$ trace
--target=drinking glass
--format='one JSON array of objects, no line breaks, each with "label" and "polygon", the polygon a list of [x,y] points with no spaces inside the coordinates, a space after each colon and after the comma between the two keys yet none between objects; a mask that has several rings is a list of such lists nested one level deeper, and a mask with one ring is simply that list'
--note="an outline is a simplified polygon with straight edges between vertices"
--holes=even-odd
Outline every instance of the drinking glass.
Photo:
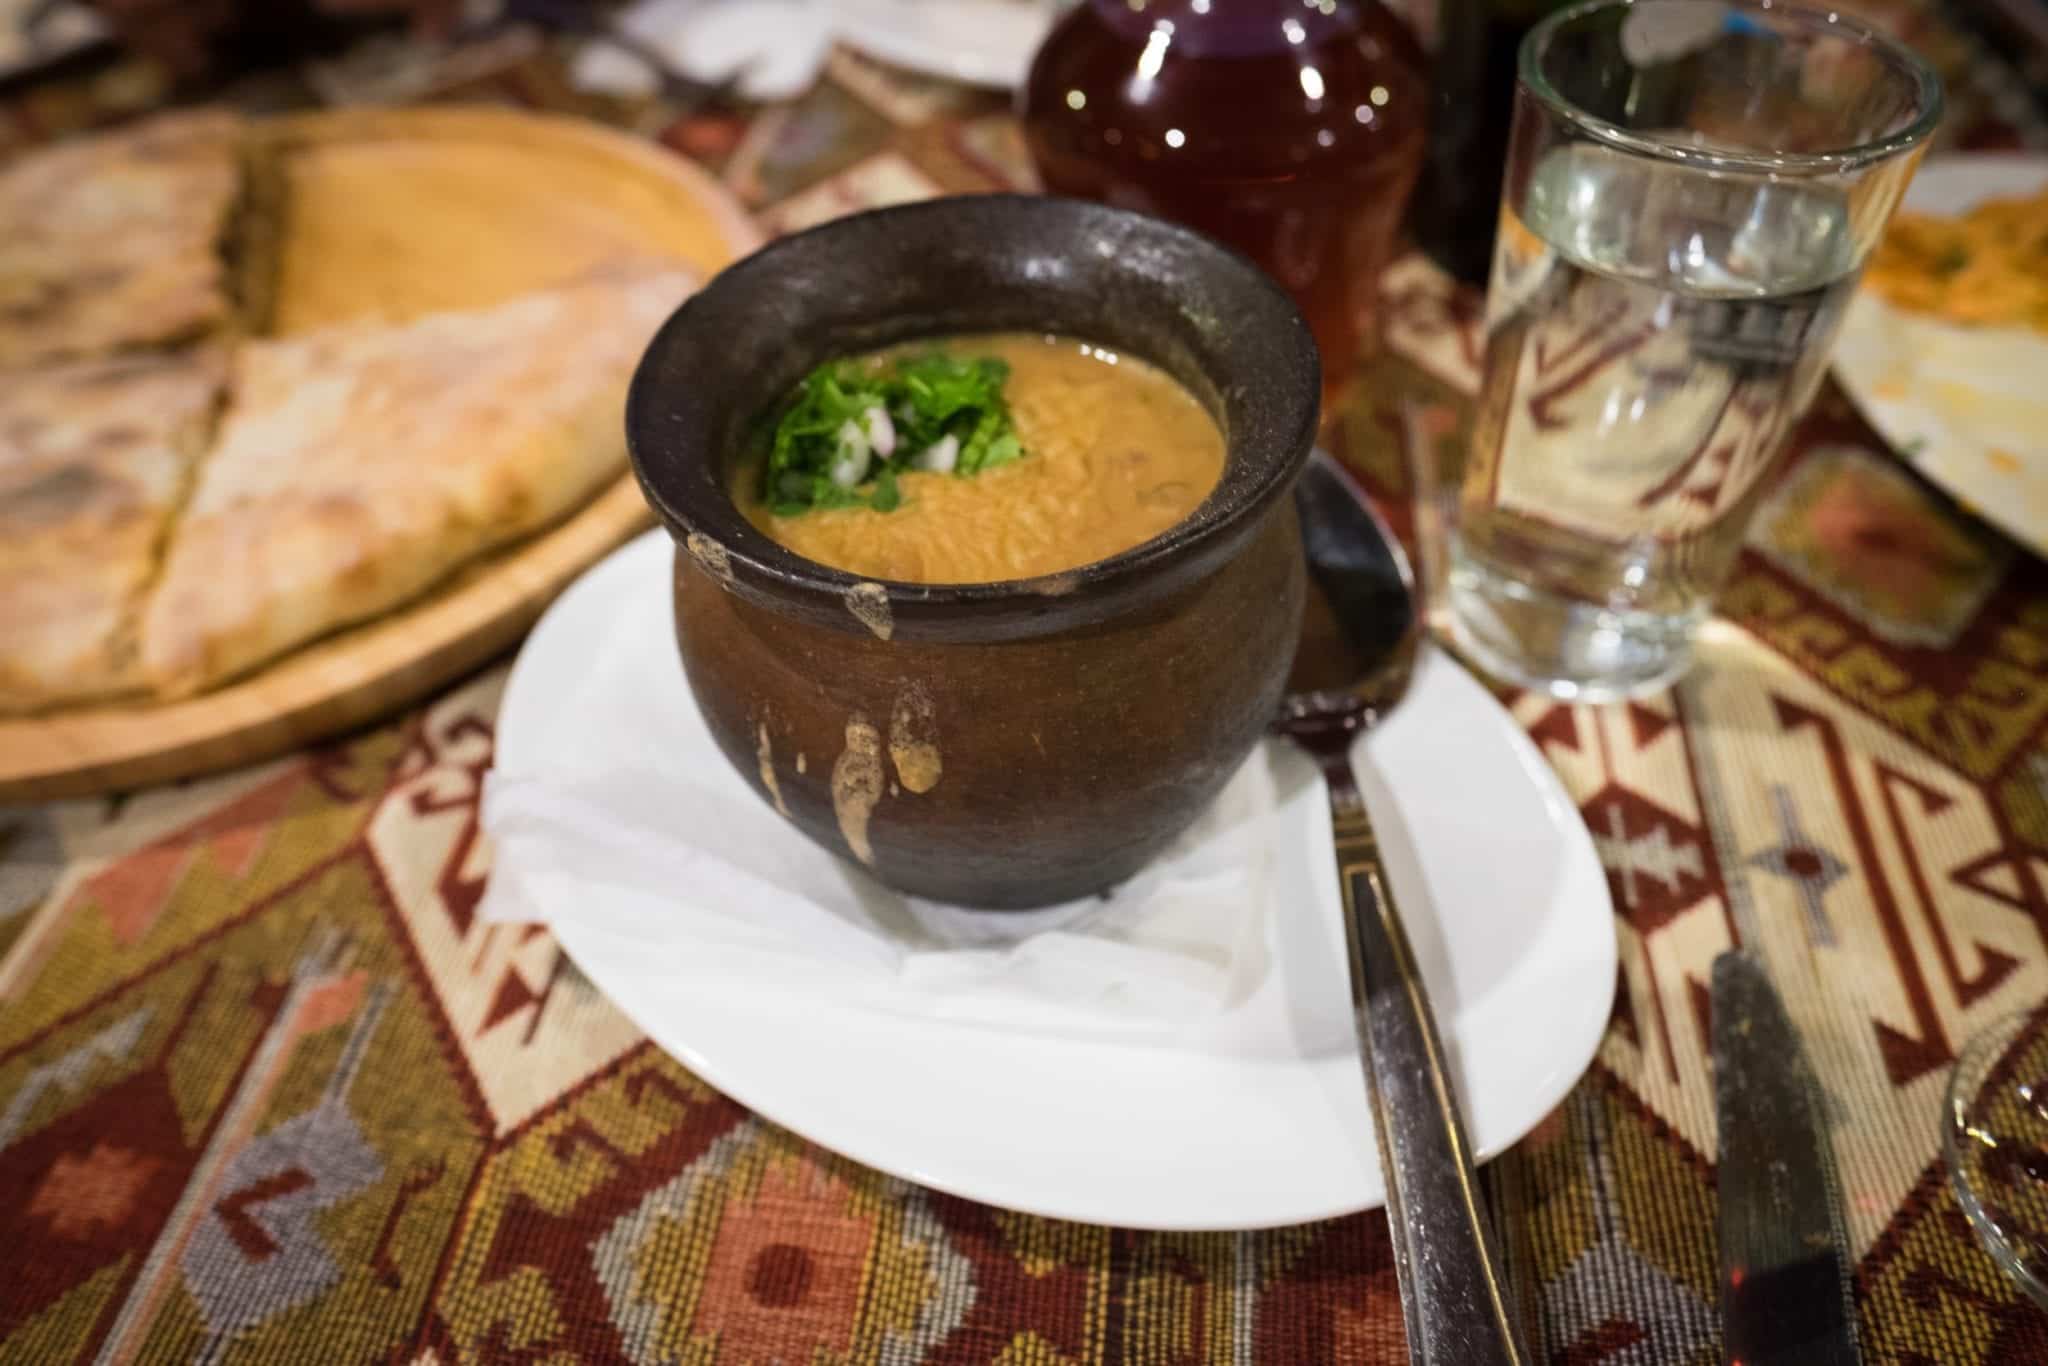
[{"label": "drinking glass", "polygon": [[2048,1309],[2048,1007],[2009,1016],[1985,1029],[1967,1043],[1951,1074],[1942,1133],[1944,1153],[1957,1199],[1993,1260],[2036,1302]]},{"label": "drinking glass", "polygon": [[1652,691],[1684,671],[1693,634],[1732,565],[1788,432],[1819,385],[1845,305],[1942,110],[1939,78],[1910,51],[1837,12],[1711,0],[1596,0],[1554,13],[1531,30],[1520,51],[1516,108],[1489,294],[1483,388],[1452,527],[1449,602],[1453,635],[1484,668],[1559,696],[1598,700]]}]

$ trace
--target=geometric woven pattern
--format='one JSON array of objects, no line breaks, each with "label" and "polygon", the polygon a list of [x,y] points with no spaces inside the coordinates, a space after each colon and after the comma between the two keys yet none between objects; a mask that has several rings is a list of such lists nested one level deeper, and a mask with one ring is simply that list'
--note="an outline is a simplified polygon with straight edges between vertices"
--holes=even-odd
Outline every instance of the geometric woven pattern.
[{"label": "geometric woven pattern", "polygon": [[[1383,1216],[1240,1234],[1158,1235],[1033,1219],[931,1192],[862,1168],[753,1117],[645,1041],[543,932],[475,920],[491,861],[475,811],[503,674],[502,664],[407,715],[288,761],[122,798],[0,814],[0,1361],[1376,1363],[1406,1360]],[[1974,1029],[2048,997],[2048,571],[1919,485],[1828,387],[1802,429],[1690,676],[1654,699],[1598,709],[1502,693],[1580,807],[1611,880],[1621,953],[1613,1016],[1593,1068],[1553,1114],[1483,1174],[1523,1307],[1552,1363],[1718,1362],[1709,967],[1737,942],[1763,957],[1804,1039],[1830,1107],[1869,1360],[1892,1363],[2048,1363],[2048,1324],[1977,1247],[1938,1162],[1937,1112],[1948,1066]],[[825,82],[791,106],[678,120],[644,100],[593,105],[567,93],[557,55],[515,42],[444,63],[412,50],[322,81],[435,98],[507,99],[613,117],[705,162],[779,231],[879,202],[1030,183],[1019,139],[1001,101],[834,53]],[[1461,447],[1476,356],[1476,305],[1412,259],[1386,281],[1391,350],[1363,365],[1337,445],[1405,530],[1415,462],[1447,463]],[[2007,71],[1932,9],[1894,0],[1880,14],[1955,76],[1949,132],[1992,143],[2040,136]],[[163,82],[149,67],[126,63],[0,104],[0,150],[155,100]],[[244,90],[262,108],[305,103],[309,86],[287,73]]]}]

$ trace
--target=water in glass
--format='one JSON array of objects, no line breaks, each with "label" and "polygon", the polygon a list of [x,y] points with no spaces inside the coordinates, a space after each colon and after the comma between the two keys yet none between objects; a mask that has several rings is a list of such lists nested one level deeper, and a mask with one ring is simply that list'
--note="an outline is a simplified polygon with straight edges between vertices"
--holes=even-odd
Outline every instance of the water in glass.
[{"label": "water in glass", "polygon": [[1587,141],[1550,147],[1505,204],[1490,291],[1486,375],[1455,520],[1451,573],[1452,607],[1460,642],[1492,670],[1565,696],[1611,697],[1650,689],[1684,669],[1691,635],[1729,569],[1789,428],[1815,392],[1860,265],[1845,191],[1825,183],[1728,172],[1709,175]]}]

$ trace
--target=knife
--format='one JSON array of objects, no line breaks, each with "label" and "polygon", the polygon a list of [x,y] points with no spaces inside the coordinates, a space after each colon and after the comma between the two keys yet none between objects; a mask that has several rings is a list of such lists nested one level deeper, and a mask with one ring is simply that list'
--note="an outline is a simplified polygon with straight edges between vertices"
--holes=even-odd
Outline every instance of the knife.
[{"label": "knife", "polygon": [[1860,1362],[1851,1276],[1834,1162],[1818,1102],[1819,1091],[1782,1003],[1757,960],[1736,950],[1719,955],[1712,972],[1711,1025],[1720,1157],[1718,1171],[1720,1260],[1725,1362],[1730,1366],[1854,1366]]}]

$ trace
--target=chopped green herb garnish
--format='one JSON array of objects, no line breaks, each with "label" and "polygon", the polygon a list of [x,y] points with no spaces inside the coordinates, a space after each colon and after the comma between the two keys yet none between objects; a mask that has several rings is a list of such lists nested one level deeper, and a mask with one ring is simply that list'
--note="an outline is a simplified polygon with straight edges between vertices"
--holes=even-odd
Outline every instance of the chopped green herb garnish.
[{"label": "chopped green herb garnish", "polygon": [[870,506],[876,511],[885,512],[893,511],[901,504],[902,498],[897,482],[895,470],[885,464],[874,481],[874,490],[869,499]]},{"label": "chopped green herb garnish", "polygon": [[776,515],[790,516],[815,508],[867,506],[887,513],[904,501],[896,476],[909,468],[967,477],[1024,456],[1003,391],[1009,374],[1008,364],[991,356],[967,360],[936,352],[883,364],[838,362],[822,365],[803,380],[776,420],[762,478],[762,496]]}]

